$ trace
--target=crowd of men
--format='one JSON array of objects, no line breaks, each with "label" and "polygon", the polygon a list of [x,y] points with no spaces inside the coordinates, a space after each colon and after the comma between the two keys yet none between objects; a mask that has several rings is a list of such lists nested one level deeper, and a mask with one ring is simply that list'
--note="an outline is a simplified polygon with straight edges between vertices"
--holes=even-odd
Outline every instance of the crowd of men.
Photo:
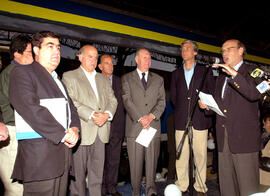
[{"label": "crowd of men", "polygon": [[[76,53],[81,65],[77,69],[63,73],[62,81],[55,71],[61,59],[59,38],[54,32],[42,31],[30,36],[21,34],[13,38],[10,46],[11,62],[0,74],[0,103],[2,120],[0,124],[0,177],[5,187],[5,195],[67,196],[85,196],[87,190],[91,196],[111,195],[122,196],[116,189],[122,142],[126,139],[133,196],[139,196],[141,192],[143,172],[145,167],[146,186],[145,191],[147,196],[157,195],[155,179],[160,148],[161,117],[165,108],[165,92],[163,78],[150,70],[151,64],[151,52],[143,47],[136,51],[135,60],[137,68],[119,78],[113,74],[113,61],[111,56],[107,54],[101,55],[99,60],[98,50],[93,45],[85,45]],[[192,145],[195,167],[195,182],[193,186],[198,195],[206,195],[207,144],[208,130],[213,125],[212,118],[216,116],[216,130],[219,160],[219,179],[221,196],[247,195],[258,192],[259,184],[259,174],[258,153],[261,149],[261,137],[258,102],[261,96],[254,80],[249,73],[256,68],[244,62],[245,47],[239,40],[227,40],[222,46],[222,53],[224,64],[217,64],[213,66],[220,69],[219,77],[214,77],[211,69],[197,63],[196,59],[199,49],[196,43],[188,39],[181,44],[182,65],[172,73],[170,92],[174,111],[175,147],[176,149],[187,129],[192,131],[184,141],[180,157],[176,162],[176,174],[175,183],[184,194],[190,185],[189,168],[189,145]],[[197,96],[198,91],[212,94],[225,116],[216,115]],[[62,125],[50,109],[42,104],[44,100],[61,101],[66,107],[60,109],[65,119]],[[152,127],[157,130],[147,148],[135,140],[143,129],[147,131]],[[23,133],[25,138],[16,139],[19,130],[16,126],[16,114],[35,131]],[[102,73],[95,71],[98,66]]]}]

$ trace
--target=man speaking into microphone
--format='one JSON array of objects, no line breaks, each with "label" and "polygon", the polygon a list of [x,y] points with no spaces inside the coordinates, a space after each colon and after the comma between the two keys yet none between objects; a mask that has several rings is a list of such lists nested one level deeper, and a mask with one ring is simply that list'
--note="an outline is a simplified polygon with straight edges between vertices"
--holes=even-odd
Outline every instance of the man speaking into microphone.
[{"label": "man speaking into microphone", "polygon": [[[222,196],[228,196],[249,195],[258,191],[259,185],[259,175],[258,152],[260,149],[260,134],[259,111],[259,104],[260,94],[256,87],[256,83],[250,74],[250,70],[254,70],[255,67],[244,62],[243,57],[245,53],[245,47],[239,40],[227,40],[222,46],[222,54],[225,64],[215,64],[214,67],[220,67],[222,71],[216,82],[216,89],[214,97],[219,107],[226,117],[218,115],[216,117],[216,132],[219,155],[219,173],[220,191]],[[201,108],[208,108],[200,100],[199,104]]]}]

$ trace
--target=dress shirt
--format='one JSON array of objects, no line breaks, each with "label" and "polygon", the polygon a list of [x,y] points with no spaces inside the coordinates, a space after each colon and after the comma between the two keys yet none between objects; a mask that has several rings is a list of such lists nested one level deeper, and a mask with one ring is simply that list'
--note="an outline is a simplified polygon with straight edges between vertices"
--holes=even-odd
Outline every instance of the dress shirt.
[{"label": "dress shirt", "polygon": [[[83,71],[85,74],[95,94],[97,101],[99,100],[98,91],[97,89],[95,77],[97,73],[95,69],[92,73],[91,71],[91,73],[86,71],[82,66],[80,66]],[[108,121],[111,121],[113,118],[113,114],[112,116],[111,112],[106,110],[105,112],[104,110],[104,113],[108,113],[109,115]],[[90,114],[89,119],[91,119],[92,118],[94,113],[96,112],[94,111]]]},{"label": "dress shirt", "polygon": [[196,62],[195,62],[190,70],[188,70],[185,68],[185,64],[183,64],[184,73],[187,86],[188,90],[189,88],[189,86],[193,75],[196,64]]},{"label": "dress shirt", "polygon": [[[143,71],[142,73],[137,67],[137,71],[139,75],[140,80],[141,80],[143,76],[142,75]],[[143,73],[145,73],[145,80],[147,83],[148,75],[149,71],[148,73],[148,71]]]}]

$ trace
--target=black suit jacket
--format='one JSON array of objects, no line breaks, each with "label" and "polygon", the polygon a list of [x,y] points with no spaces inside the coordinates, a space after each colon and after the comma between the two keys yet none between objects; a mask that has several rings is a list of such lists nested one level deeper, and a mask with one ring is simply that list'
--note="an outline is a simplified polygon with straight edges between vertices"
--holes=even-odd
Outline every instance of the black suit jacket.
[{"label": "black suit jacket", "polygon": [[258,102],[260,97],[260,93],[256,88],[256,84],[253,78],[250,76],[249,71],[254,69],[256,67],[243,63],[238,71],[238,75],[233,79],[232,78],[228,79],[227,87],[224,99],[221,98],[222,88],[224,84],[225,77],[224,73],[217,78],[216,85],[215,99],[221,110],[227,117],[224,117],[217,115],[216,126],[216,131],[218,147],[218,150],[222,152],[224,143],[224,132],[226,127],[228,135],[228,142],[231,153],[246,153],[259,151],[261,146],[260,139],[260,133],[259,110]]},{"label": "black suit jacket", "polygon": [[[40,99],[51,98],[64,98],[64,96],[52,77],[46,69],[36,62],[34,62],[28,66],[18,66],[13,69],[11,73],[9,94],[11,103],[15,109],[34,130],[44,137],[40,139],[34,139],[20,140],[18,143],[18,151],[13,173],[11,177],[26,182],[43,180],[56,178],[63,174],[64,171],[65,151],[66,146],[61,142],[65,134],[65,130],[62,125],[59,124],[45,107],[40,106]],[[71,113],[71,119],[72,121],[70,127],[78,127],[80,130],[80,123],[77,111],[70,98],[68,96],[68,101],[70,105]]]},{"label": "black suit jacket", "polygon": [[[171,90],[171,100],[174,106],[174,125],[176,130],[185,130],[187,119],[191,109],[195,102],[197,91],[200,87],[206,68],[205,66],[198,64],[195,67],[193,75],[188,90],[186,83],[183,66],[180,67],[172,73],[171,87],[170,92]],[[195,129],[200,130],[204,130],[210,128],[212,124],[212,116],[206,116],[203,110],[199,108],[197,103],[192,120],[192,124]],[[209,69],[206,76],[202,90],[201,92],[213,94],[215,86],[215,81],[211,69]]]},{"label": "black suit jacket", "polygon": [[114,75],[112,77],[112,87],[114,91],[114,93],[118,103],[116,112],[115,113],[112,122],[111,121],[110,137],[114,136],[120,138],[124,138],[125,129],[124,116],[124,107],[122,99],[122,85],[121,78],[118,77]]}]

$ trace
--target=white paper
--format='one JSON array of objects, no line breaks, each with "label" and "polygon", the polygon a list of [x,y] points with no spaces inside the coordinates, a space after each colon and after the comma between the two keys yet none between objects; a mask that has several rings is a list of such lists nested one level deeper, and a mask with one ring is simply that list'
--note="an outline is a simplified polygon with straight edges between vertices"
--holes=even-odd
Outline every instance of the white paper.
[{"label": "white paper", "polygon": [[148,129],[142,129],[140,133],[136,139],[136,142],[146,147],[148,147],[157,130],[157,129],[151,127]]},{"label": "white paper", "polygon": [[[63,98],[54,98],[50,99],[41,99],[40,101],[40,105],[46,107],[58,122],[66,129],[67,127],[67,101]],[[15,111],[15,117],[16,133],[16,137],[18,140],[25,139],[41,138],[42,136],[32,129],[32,127]]]},{"label": "white paper", "polygon": [[225,116],[220,109],[216,102],[211,94],[207,94],[202,92],[199,92],[199,97],[203,103],[207,105],[209,109],[213,110],[215,112],[221,116],[222,116],[226,117]]}]

